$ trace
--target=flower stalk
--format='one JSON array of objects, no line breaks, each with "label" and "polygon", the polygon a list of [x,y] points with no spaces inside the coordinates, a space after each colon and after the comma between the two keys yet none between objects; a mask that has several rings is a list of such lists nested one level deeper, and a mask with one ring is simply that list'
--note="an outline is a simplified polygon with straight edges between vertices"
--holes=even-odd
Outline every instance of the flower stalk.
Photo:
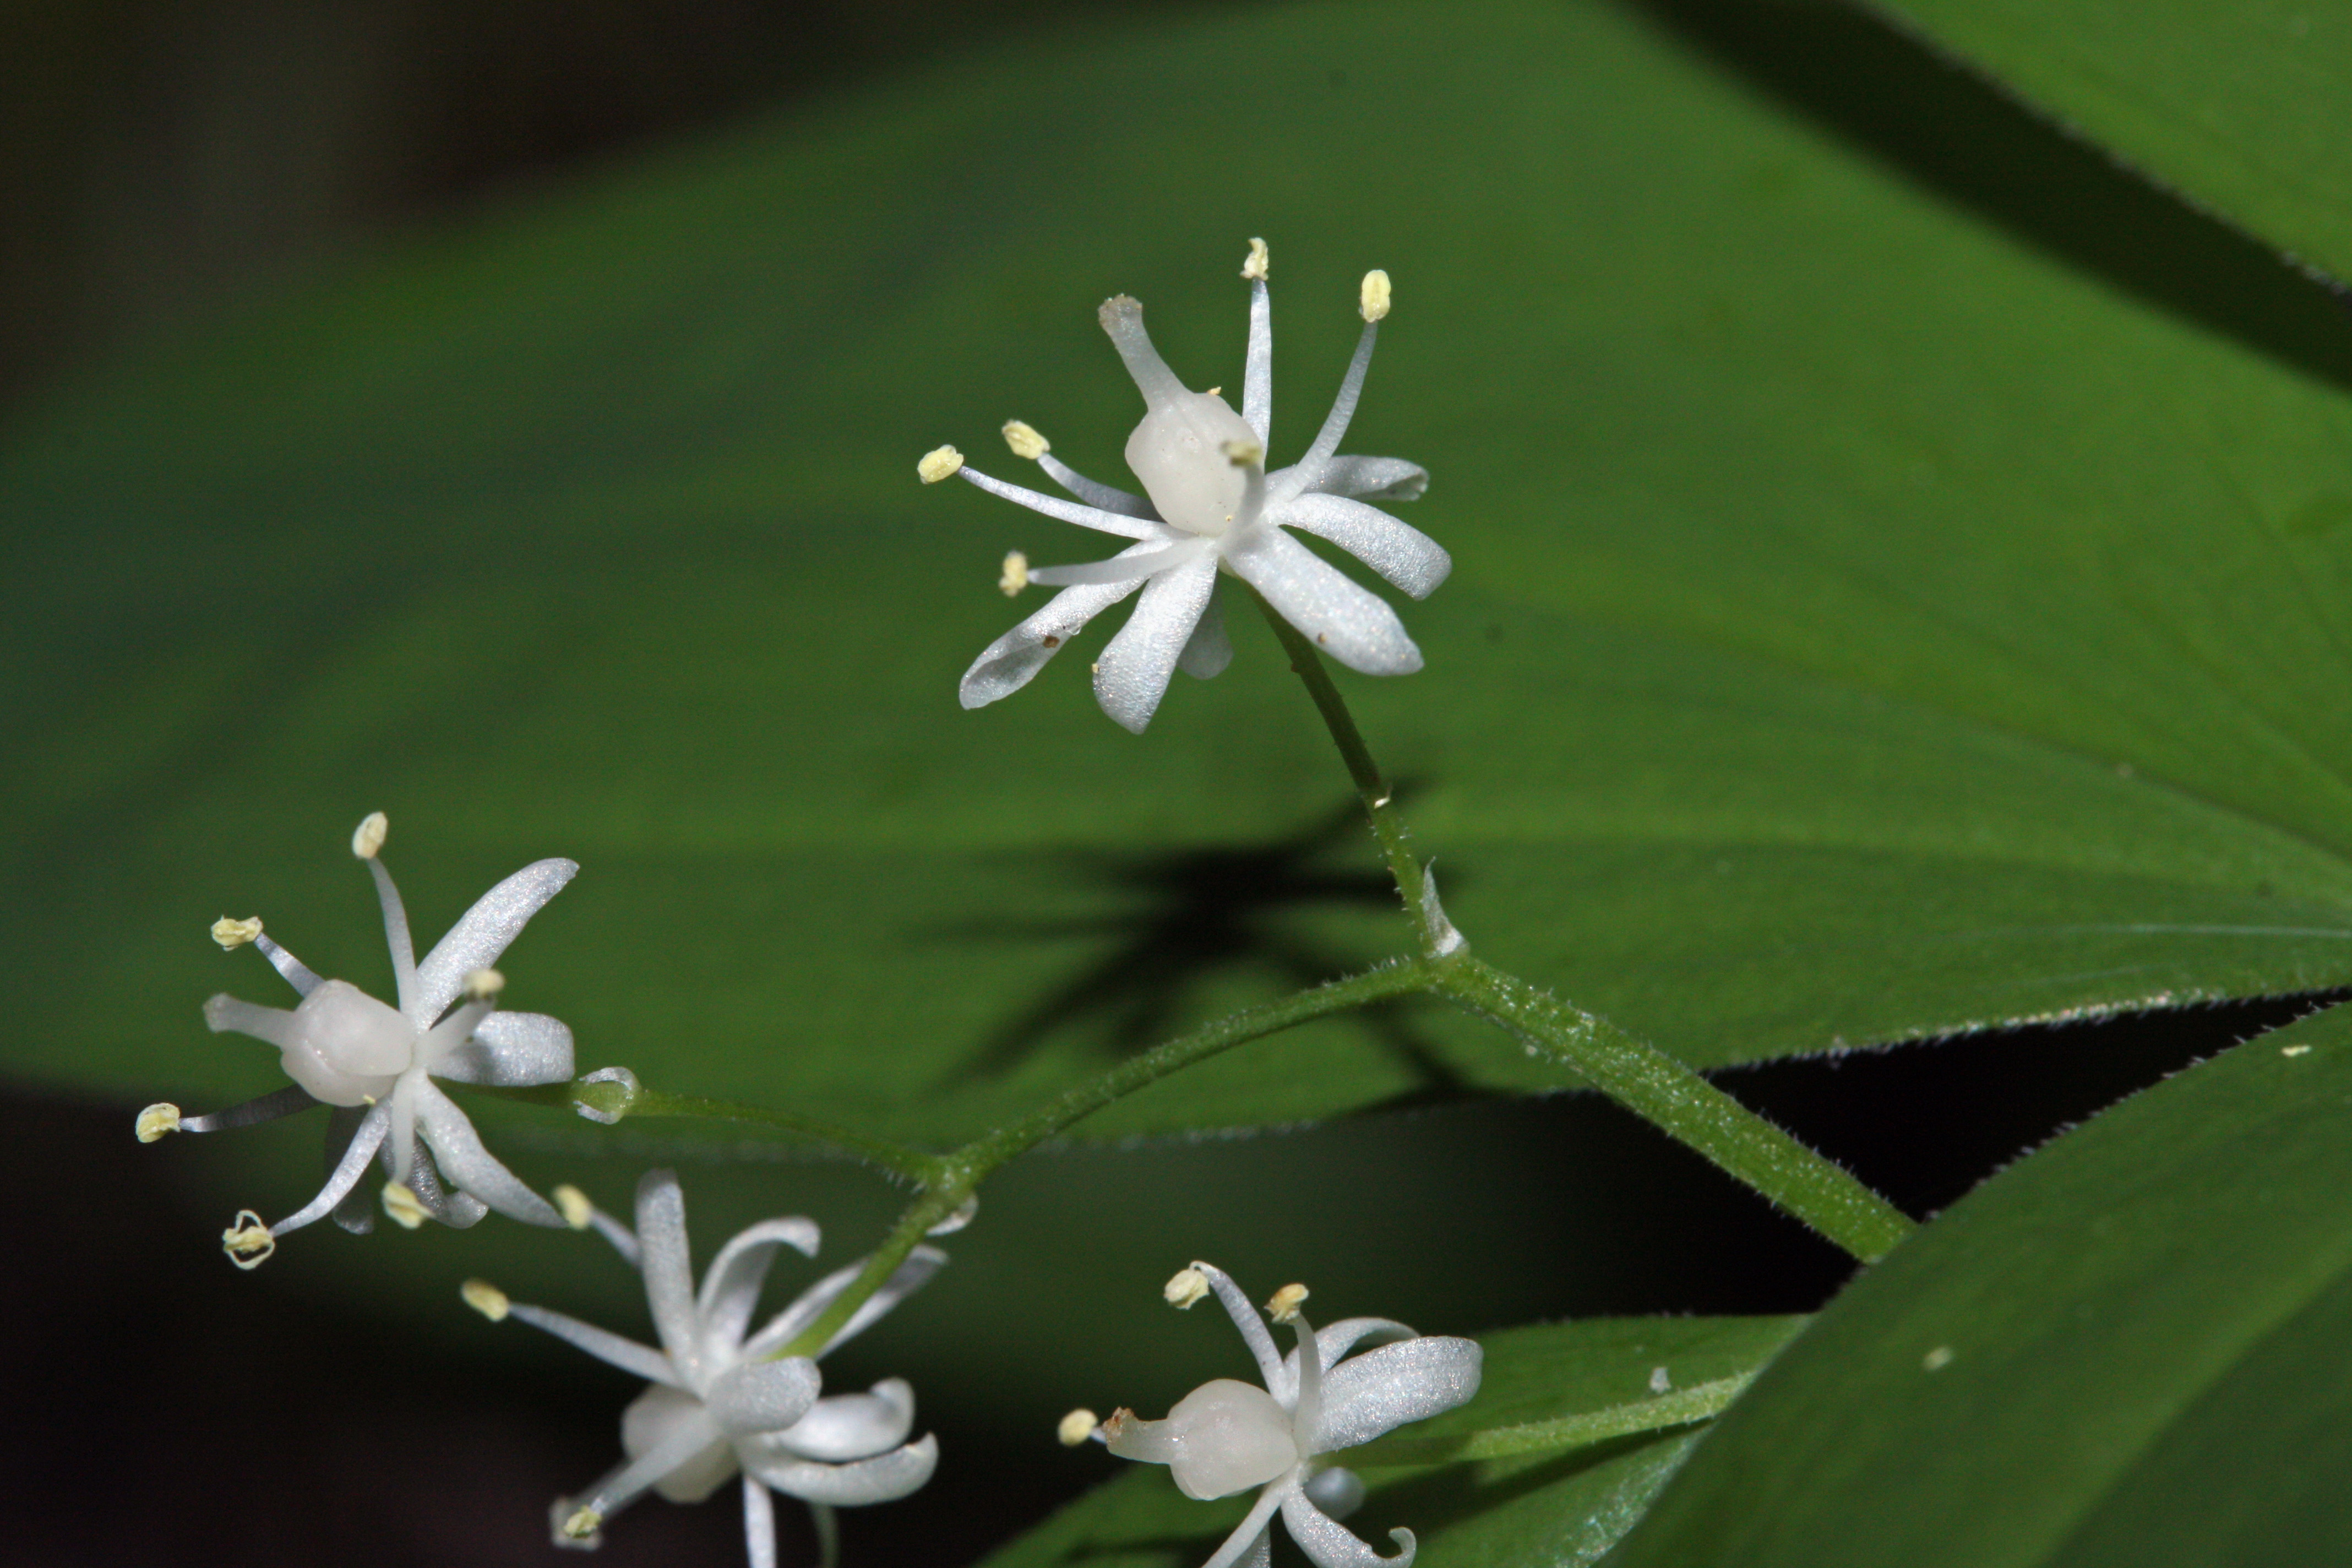
[{"label": "flower stalk", "polygon": [[1261,599],[1259,603],[1321,716],[1360,796],[1427,960],[1427,988],[1573,1069],[1601,1092],[1703,1156],[1862,1261],[1875,1262],[1914,1228],[1913,1221],[1841,1167],[1753,1111],[1664,1052],[1478,959],[1444,920],[1390,791],[1324,662],[1311,643]]}]

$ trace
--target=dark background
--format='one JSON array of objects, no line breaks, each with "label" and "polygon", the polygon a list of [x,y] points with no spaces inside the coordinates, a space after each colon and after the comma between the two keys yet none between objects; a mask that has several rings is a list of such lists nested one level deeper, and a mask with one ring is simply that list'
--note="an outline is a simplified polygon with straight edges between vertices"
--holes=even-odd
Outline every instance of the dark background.
[{"label": "dark background", "polygon": [[[1077,5],[956,0],[764,5],[730,0],[649,8],[605,0],[13,0],[0,24],[0,415],[102,357],[142,350],[379,241],[518,200],[537,187],[805,92],[946,54],[994,31],[1087,25]],[[555,1563],[543,1509],[609,1466],[627,1382],[518,1331],[454,1353],[446,1333],[404,1335],[289,1268],[239,1276],[216,1256],[212,1194],[189,1192],[171,1160],[138,1157],[125,1105],[62,1104],[20,1093],[0,1096],[8,1268],[0,1273],[0,1427],[15,1436],[0,1477],[5,1563]],[[1166,1192],[1176,1206],[1338,1172],[1376,1188],[1381,1169],[1508,1172],[1475,1195],[1486,1223],[1526,1242],[1495,1283],[1493,1321],[1570,1313],[1809,1310],[1844,1279],[1843,1259],[1645,1129],[1587,1096],[1430,1110],[1234,1143],[1038,1156],[991,1185],[984,1223],[960,1244],[975,1261],[1052,1231],[1073,1205]],[[1780,1118],[1918,1215],[1948,1204],[2000,1164],[2123,1094],[2304,1009],[2291,1001],[2035,1030],[1725,1074],[1727,1089]],[[846,1517],[852,1564],[967,1561],[1108,1468],[932,1401],[947,1462],[920,1503]],[[700,1510],[646,1501],[615,1525],[601,1563],[740,1562],[740,1522],[729,1490]],[[1455,1220],[1437,1212],[1367,1217],[1409,1271],[1415,1239]],[[782,1507],[785,1562],[811,1560],[804,1522]],[[1060,1408],[1041,1366],[1037,1425]]]}]

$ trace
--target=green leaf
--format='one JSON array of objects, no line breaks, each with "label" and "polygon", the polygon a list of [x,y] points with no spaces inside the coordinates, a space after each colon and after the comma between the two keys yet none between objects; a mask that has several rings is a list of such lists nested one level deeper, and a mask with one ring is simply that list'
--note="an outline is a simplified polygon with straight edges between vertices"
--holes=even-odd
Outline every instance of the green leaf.
[{"label": "green leaf", "polygon": [[2338,108],[2352,87],[2352,11],[2342,5],[2273,0],[2210,6],[2193,0],[2156,0],[2125,8],[2090,0],[1878,0],[1883,8],[1990,72],[2075,132],[2305,264],[2339,279],[2352,278],[2352,151],[2342,137]]},{"label": "green leaf", "polygon": [[[1414,1472],[1367,1471],[1368,1499],[1349,1527],[1386,1551],[1386,1531],[1400,1525],[1412,1530],[1430,1560],[1469,1568],[1571,1568],[1593,1562],[1621,1536],[1689,1454],[1698,1435],[1685,1429],[1559,1452],[1458,1464]],[[1559,1416],[1649,1396],[1653,1371],[1661,1366],[1682,1386],[1738,1373],[1768,1360],[1800,1325],[1794,1319],[1596,1320],[1510,1330],[1481,1338],[1486,1355],[1481,1394],[1466,1406],[1409,1429],[1413,1437],[1433,1437]],[[1247,1511],[1246,1497],[1205,1505],[1182,1497],[1161,1468],[1138,1465],[985,1560],[986,1568],[1034,1568],[1076,1562],[1101,1568],[1196,1568]]]},{"label": "green leaf", "polygon": [[1848,1289],[1736,1404],[1615,1561],[1628,1568],[1891,1563],[2108,1568],[2337,1562],[2350,1554],[2352,1381],[2342,1349],[2352,1333],[2352,1149],[2344,1133],[2352,1098],[2352,1013],[2341,1007],[2238,1047],[2113,1109],[1990,1181]]},{"label": "green leaf", "polygon": [[[508,955],[509,1001],[572,1023],[585,1068],[625,1062],[657,1089],[782,1106],[910,1142],[968,1137],[1194,1020],[1379,958],[1402,940],[1335,759],[1265,635],[1237,615],[1234,668],[1178,688],[1141,740],[1094,710],[1081,646],[1000,707],[958,711],[956,677],[1017,612],[992,590],[1002,552],[1082,560],[1076,531],[911,472],[941,438],[1012,475],[990,432],[1018,414],[1082,467],[1115,478],[1133,396],[1092,315],[1114,289],[1139,294],[1171,362],[1199,384],[1239,375],[1244,237],[1270,237],[1281,340],[1276,458],[1302,446],[1351,348],[1358,271],[1384,266],[1398,297],[1349,446],[1425,460],[1437,479],[1410,515],[1454,551],[1454,579],[1407,616],[1430,668],[1347,688],[1475,950],[1702,1065],[2100,1008],[2305,988],[2352,980],[2352,658],[2337,609],[2352,598],[2352,342],[2331,304],[2262,258],[2215,277],[2307,348],[2291,365],[2231,335],[2231,306],[2189,320],[1954,204],[1643,17],[1607,5],[1496,3],[1441,16],[1416,5],[1284,7],[1023,43],[864,90],[405,248],[55,400],[0,451],[0,513],[25,520],[0,561],[0,728],[37,740],[1,770],[0,951],[17,1008],[0,1060],[19,1079],[207,1110],[278,1081],[267,1049],[200,1031],[206,994],[285,1000],[258,958],[210,948],[215,916],[255,913],[317,968],[381,986],[372,900],[344,838],[374,808],[423,935],[526,859],[567,853],[587,868]],[[1250,1046],[1099,1117],[1090,1135],[1286,1121],[1433,1093],[1557,1087],[1559,1073],[1443,1010],[1402,1010]],[[2200,221],[2146,202],[2121,214],[2118,242],[2163,255]]]}]

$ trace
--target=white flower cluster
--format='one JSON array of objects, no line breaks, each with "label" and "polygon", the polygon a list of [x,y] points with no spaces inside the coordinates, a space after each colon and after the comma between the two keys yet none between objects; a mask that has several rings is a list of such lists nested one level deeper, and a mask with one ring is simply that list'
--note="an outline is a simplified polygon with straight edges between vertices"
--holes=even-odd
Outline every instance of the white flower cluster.
[{"label": "white flower cluster", "polygon": [[[139,1140],[242,1127],[326,1104],[331,1175],[311,1201],[273,1226],[243,1210],[222,1241],[239,1268],[257,1267],[287,1235],[330,1215],[356,1233],[374,1224],[360,1183],[373,1161],[387,1173],[381,1205],[401,1225],[473,1226],[492,1210],[535,1226],[596,1230],[642,1275],[658,1345],[646,1345],[472,1279],[461,1295],[488,1318],[528,1322],[646,1381],[621,1417],[622,1463],[550,1512],[557,1546],[596,1547],[607,1520],[647,1491],[697,1503],[739,1477],[751,1568],[777,1564],[772,1493],[808,1501],[832,1562],[831,1509],[902,1499],[926,1484],[939,1459],[935,1438],[916,1436],[913,1389],[895,1377],[862,1392],[824,1395],[817,1360],[922,1287],[947,1259],[936,1247],[913,1246],[893,1269],[859,1261],[828,1274],[754,1330],[766,1275],[781,1248],[815,1256],[819,1227],[805,1217],[770,1218],[730,1239],[695,1284],[682,1190],[673,1172],[653,1171],[638,1184],[633,1230],[567,1186],[544,1199],[493,1156],[441,1083],[510,1089],[574,1082],[573,1036],[553,1016],[499,1009],[505,949],[580,869],[571,859],[540,859],[496,885],[419,962],[400,894],[381,858],[389,826],[380,812],[360,823],[351,847],[374,879],[392,960],[395,1003],[312,971],[250,919],[220,919],[212,934],[224,950],[255,946],[299,994],[291,1010],[215,995],[203,1007],[207,1025],[275,1046],[289,1085],[236,1108],[192,1118],[162,1102],[138,1114]],[[1391,294],[1385,273],[1367,274],[1360,295],[1364,331],[1333,409],[1299,462],[1268,473],[1272,354],[1266,247],[1255,239],[1244,272],[1253,289],[1241,410],[1182,386],[1151,345],[1134,300],[1112,299],[1100,316],[1148,406],[1125,451],[1144,496],[1094,483],[1057,460],[1036,431],[1015,420],[1006,440],[1078,499],[1064,501],[987,479],[944,447],[922,460],[926,483],[955,475],[1036,510],[1137,542],[1107,563],[1032,570],[1018,553],[1004,563],[1008,594],[1035,581],[1063,592],[983,653],[962,680],[964,706],[985,705],[1022,687],[1093,615],[1140,590],[1141,603],[1094,666],[1103,710],[1131,731],[1143,731],[1177,668],[1205,679],[1232,657],[1213,598],[1220,573],[1233,574],[1340,663],[1374,675],[1417,670],[1422,658],[1388,605],[1306,549],[1287,531],[1320,535],[1416,598],[1431,593],[1451,568],[1444,549],[1360,498],[1414,499],[1428,475],[1404,460],[1339,455]],[[1064,1441],[1097,1439],[1122,1457],[1167,1464],[1187,1496],[1215,1499],[1256,1487],[1258,1498],[1208,1568],[1267,1568],[1275,1512],[1319,1568],[1410,1568],[1415,1538],[1396,1529],[1399,1554],[1382,1559],[1339,1522],[1364,1500],[1363,1485],[1327,1458],[1470,1398],[1480,1381],[1480,1347],[1381,1319],[1349,1319],[1318,1332],[1300,1313],[1306,1289],[1286,1286],[1267,1309],[1299,1342],[1286,1358],[1230,1278],[1196,1263],[1170,1284],[1180,1307],[1215,1293],[1258,1361],[1262,1386],[1219,1379],[1193,1391],[1161,1421],[1073,1412]],[[639,1093],[634,1074],[613,1067],[577,1081],[620,1084],[623,1102],[574,1100],[583,1117],[609,1122]],[[959,1227],[972,1213],[966,1203],[930,1234]]]},{"label": "white flower cluster", "polygon": [[278,1238],[332,1213],[347,1229],[365,1232],[373,1219],[354,1192],[372,1158],[380,1157],[390,1178],[382,1196],[388,1214],[412,1229],[428,1216],[453,1226],[469,1226],[492,1209],[527,1223],[559,1227],[564,1219],[485,1149],[470,1121],[432,1079],[488,1086],[526,1086],[567,1082],[573,1077],[573,1041],[567,1026],[546,1015],[497,1011],[504,979],[492,966],[525,925],[579,870],[571,859],[542,859],[510,876],[486,893],[419,963],[400,895],[380,857],[389,826],[379,812],[359,825],[351,845],[374,878],[392,957],[399,1005],[389,1005],[341,979],[323,979],[266,933],[258,918],[216,921],[213,937],[226,950],[251,943],[263,952],[302,999],[290,1012],[215,994],[204,1007],[210,1028],[248,1035],[277,1047],[292,1087],[224,1111],[187,1118],[168,1102],[149,1107],[137,1119],[139,1139],[150,1142],[174,1131],[207,1132],[250,1125],[323,1104],[336,1108],[328,1134],[333,1173],[311,1203],[272,1226],[247,1210],[224,1236],[224,1247],[241,1268],[255,1268],[274,1251]]},{"label": "white flower cluster", "polygon": [[1084,565],[1031,568],[1020,554],[1008,557],[1003,588],[1013,594],[1031,582],[1064,589],[1048,604],[985,649],[962,679],[963,707],[983,707],[1022,688],[1094,616],[1141,589],[1139,606],[1094,664],[1095,694],[1107,715],[1136,733],[1147,727],[1177,668],[1204,679],[1222,672],[1233,655],[1214,595],[1220,572],[1236,576],[1338,661],[1368,675],[1403,675],[1422,668],[1422,656],[1390,605],[1292,538],[1289,529],[1317,535],[1349,552],[1409,596],[1424,598],[1446,578],[1452,560],[1432,539],[1360,499],[1414,500],[1427,489],[1427,471],[1403,459],[1339,455],[1392,294],[1385,272],[1368,273],[1359,293],[1363,331],[1335,404],[1298,463],[1267,473],[1273,395],[1268,254],[1264,241],[1253,240],[1242,272],[1253,288],[1241,412],[1217,393],[1187,390],[1151,344],[1138,300],[1121,295],[1103,304],[1098,316],[1144,398],[1148,413],[1127,442],[1125,458],[1146,493],[1140,496],[1088,479],[1060,461],[1034,428],[1014,420],[1003,432],[1015,456],[1035,461],[1076,502],[999,481],[971,468],[951,446],[927,454],[918,470],[926,484],[955,477],[1045,515],[1138,542],[1111,559]]},{"label": "white flower cluster", "polygon": [[[749,1559],[754,1568],[774,1568],[777,1560],[770,1489],[823,1507],[871,1504],[900,1499],[923,1486],[937,1465],[937,1442],[928,1435],[912,1442],[914,1392],[903,1380],[888,1379],[865,1393],[823,1397],[815,1357],[780,1354],[858,1278],[863,1261],[824,1277],[755,1332],[748,1333],[767,1272],[780,1247],[814,1256],[819,1228],[803,1217],[771,1218],[738,1234],[714,1258],[697,1294],[692,1279],[683,1196],[675,1173],[654,1170],[638,1185],[635,1234],[568,1192],[564,1195],[643,1275],[660,1348],[648,1347],[563,1314],[516,1302],[480,1280],[464,1287],[465,1300],[495,1321],[514,1316],[649,1383],[621,1419],[625,1460],[580,1498],[557,1500],[550,1513],[556,1545],[593,1548],[605,1520],[650,1489],[676,1502],[699,1502],[740,1473]],[[815,1352],[819,1357],[866,1328],[925,1283],[946,1259],[937,1249],[919,1247]]]},{"label": "white flower cluster", "polygon": [[1064,1436],[1094,1436],[1119,1457],[1170,1466],[1176,1484],[1188,1497],[1207,1500],[1260,1488],[1253,1507],[1203,1568],[1267,1568],[1272,1519],[1278,1510],[1291,1537],[1319,1568],[1410,1568],[1417,1545],[1411,1530],[1391,1530],[1399,1552],[1385,1559],[1339,1522],[1363,1503],[1365,1489],[1350,1470],[1320,1462],[1326,1456],[1371,1441],[1401,1426],[1459,1406],[1479,1389],[1483,1356],[1475,1342],[1420,1334],[1401,1322],[1377,1318],[1349,1318],[1316,1331],[1300,1310],[1308,1295],[1304,1286],[1287,1285],[1267,1304],[1269,1316],[1294,1328],[1297,1346],[1286,1357],[1277,1351],[1266,1323],[1229,1277],[1212,1265],[1196,1261],[1169,1282],[1167,1298],[1183,1309],[1213,1292],[1228,1312],[1259,1366],[1262,1386],[1228,1379],[1212,1380],[1181,1399],[1163,1420],[1143,1420],[1123,1407],[1088,1434],[1075,1411]]}]

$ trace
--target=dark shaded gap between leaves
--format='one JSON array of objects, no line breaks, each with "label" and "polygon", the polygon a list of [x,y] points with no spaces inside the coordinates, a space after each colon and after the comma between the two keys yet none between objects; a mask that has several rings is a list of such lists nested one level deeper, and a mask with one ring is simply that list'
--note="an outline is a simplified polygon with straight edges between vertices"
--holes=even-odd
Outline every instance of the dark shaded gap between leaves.
[{"label": "dark shaded gap between leaves", "polygon": [[1887,165],[1897,174],[2008,231],[2056,259],[2323,382],[2352,391],[2352,341],[2346,293],[2299,270],[2272,250],[2060,127],[1971,68],[1937,56],[1923,42],[1864,10],[1806,0],[1622,0],[1628,6],[1751,88]]}]

